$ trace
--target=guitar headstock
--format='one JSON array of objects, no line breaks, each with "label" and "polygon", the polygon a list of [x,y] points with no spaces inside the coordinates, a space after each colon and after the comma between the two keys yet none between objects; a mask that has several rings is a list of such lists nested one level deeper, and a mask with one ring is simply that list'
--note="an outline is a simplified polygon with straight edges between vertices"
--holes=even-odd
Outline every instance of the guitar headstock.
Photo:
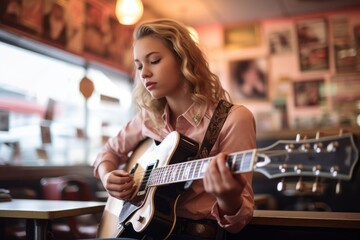
[{"label": "guitar headstock", "polygon": [[289,140],[281,140],[268,147],[259,149],[257,153],[258,158],[255,164],[255,171],[259,172],[271,179],[276,178],[288,177],[292,176],[297,177],[306,176],[321,177],[342,180],[347,180],[351,179],[355,166],[358,160],[358,149],[355,144],[352,133],[347,133],[334,136],[318,137],[311,139],[297,139],[293,141]]}]

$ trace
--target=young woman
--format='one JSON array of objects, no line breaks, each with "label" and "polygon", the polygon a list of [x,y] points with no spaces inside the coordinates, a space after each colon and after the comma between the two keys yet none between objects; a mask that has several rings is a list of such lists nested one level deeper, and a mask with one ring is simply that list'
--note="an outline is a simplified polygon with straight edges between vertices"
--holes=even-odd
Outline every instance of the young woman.
[{"label": "young woman", "polygon": [[[192,38],[185,26],[175,21],[167,19],[162,19],[143,23],[136,28],[134,34],[134,60],[136,68],[136,75],[134,93],[134,98],[139,110],[132,120],[127,123],[116,136],[108,141],[94,163],[94,175],[100,178],[105,188],[112,197],[128,201],[133,195],[136,188],[132,174],[118,167],[127,162],[129,153],[134,150],[139,143],[148,137],[161,142],[171,131],[176,131],[194,140],[200,144],[203,139],[213,113],[220,99],[228,99],[226,91],[222,88],[218,77],[211,72],[203,54]],[[252,218],[254,201],[251,184],[252,178],[252,172],[233,175],[226,165],[226,155],[231,153],[255,148],[255,123],[252,113],[243,105],[233,105],[209,155],[214,157],[208,166],[203,179],[196,180],[180,196],[176,205],[176,214],[178,221],[169,239],[224,239],[221,231],[235,233],[239,232]],[[187,226],[180,226],[183,222]]]}]

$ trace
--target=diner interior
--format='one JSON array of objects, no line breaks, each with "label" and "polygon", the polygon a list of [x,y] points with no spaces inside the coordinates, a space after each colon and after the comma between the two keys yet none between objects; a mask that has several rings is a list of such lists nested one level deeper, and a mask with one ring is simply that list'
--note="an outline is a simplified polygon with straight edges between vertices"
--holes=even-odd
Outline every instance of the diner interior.
[{"label": "diner interior", "polygon": [[[360,1],[356,0],[172,0],[0,0],[0,239],[31,239],[27,217],[9,218],[3,215],[1,205],[16,200],[45,200],[93,202],[106,204],[108,196],[99,179],[94,177],[92,163],[107,140],[115,135],[136,112],[132,97],[134,70],[132,55],[132,33],[135,25],[143,21],[161,18],[171,18],[184,23],[205,55],[212,71],[219,76],[222,85],[229,93],[233,102],[247,106],[255,117],[257,150],[265,154],[277,149],[302,148],[304,154],[287,159],[283,156],[271,158],[273,167],[254,167],[252,187],[254,191],[256,216],[243,232],[233,238],[267,237],[281,239],[360,239],[360,172],[358,156],[360,129]],[[93,209],[86,214],[52,218],[48,225],[46,235],[39,239],[91,239],[97,237],[103,211]],[[252,63],[261,76],[262,89],[255,93],[246,93],[239,83],[240,65]],[[139,12],[132,14],[131,7],[119,8],[121,2],[140,3]],[[58,21],[55,31],[47,19],[55,13]],[[297,222],[291,217],[292,213],[310,213]],[[288,169],[292,162],[307,165],[304,169]],[[272,217],[281,220],[272,223]]]}]

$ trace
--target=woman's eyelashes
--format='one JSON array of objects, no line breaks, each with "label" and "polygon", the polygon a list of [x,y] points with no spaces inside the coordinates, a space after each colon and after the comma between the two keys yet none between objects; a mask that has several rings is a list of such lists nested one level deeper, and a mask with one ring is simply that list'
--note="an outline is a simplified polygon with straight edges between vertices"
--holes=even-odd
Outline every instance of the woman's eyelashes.
[{"label": "woman's eyelashes", "polygon": [[161,59],[159,57],[159,59],[152,61],[150,61],[150,64],[155,64],[159,63]]},{"label": "woman's eyelashes", "polygon": [[[161,59],[159,57],[159,59],[151,61],[149,61],[149,64],[154,65],[159,63]],[[138,64],[136,67],[137,70],[142,70],[143,66],[142,64]]]}]

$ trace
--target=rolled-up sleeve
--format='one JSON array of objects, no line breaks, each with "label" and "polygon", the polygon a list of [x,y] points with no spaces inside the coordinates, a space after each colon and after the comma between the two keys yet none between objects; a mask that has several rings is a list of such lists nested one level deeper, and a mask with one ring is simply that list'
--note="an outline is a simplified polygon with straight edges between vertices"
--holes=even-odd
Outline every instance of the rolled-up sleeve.
[{"label": "rolled-up sleeve", "polygon": [[111,162],[116,168],[127,161],[129,153],[146,137],[143,134],[143,123],[144,113],[139,112],[135,115],[133,119],[126,124],[119,132],[117,135],[109,139],[104,146],[101,151],[97,156],[93,163],[94,169],[94,176],[99,177],[98,168],[101,163],[105,161]]}]

